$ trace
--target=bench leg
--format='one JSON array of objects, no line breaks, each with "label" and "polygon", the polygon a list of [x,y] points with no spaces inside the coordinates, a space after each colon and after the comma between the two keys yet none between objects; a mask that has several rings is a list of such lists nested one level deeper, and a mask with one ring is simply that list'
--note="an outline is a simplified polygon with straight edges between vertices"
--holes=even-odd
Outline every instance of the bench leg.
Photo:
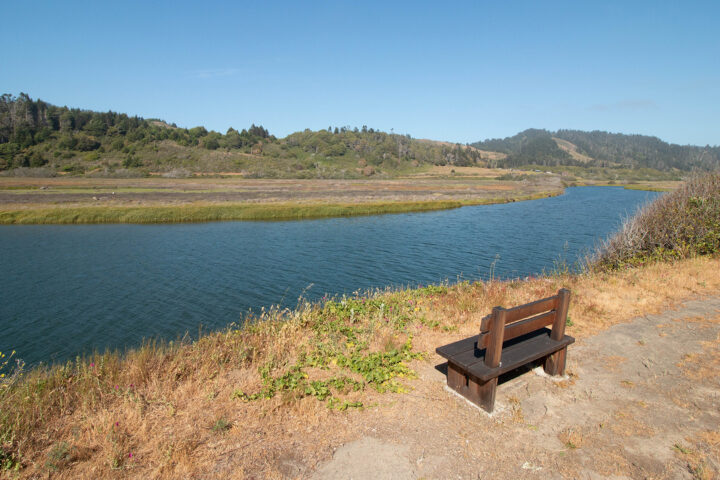
[{"label": "bench leg", "polygon": [[566,347],[553,354],[546,357],[544,364],[544,369],[547,374],[555,376],[561,376],[565,374],[567,347]]},{"label": "bench leg", "polygon": [[491,413],[494,409],[495,395],[497,384],[497,378],[495,378],[483,383],[479,383],[468,377],[459,369],[449,362],[448,367],[447,382],[448,386],[462,395],[469,400]]},{"label": "bench leg", "polygon": [[458,369],[452,364],[448,363],[447,383],[449,387],[455,390],[464,395],[466,394],[465,390],[467,389],[468,381],[466,375]]},{"label": "bench leg", "polygon": [[482,383],[477,383],[471,379],[469,382],[469,388],[474,398],[471,398],[472,401],[480,406],[489,413],[492,413],[494,409],[495,397],[498,378],[494,378]]}]

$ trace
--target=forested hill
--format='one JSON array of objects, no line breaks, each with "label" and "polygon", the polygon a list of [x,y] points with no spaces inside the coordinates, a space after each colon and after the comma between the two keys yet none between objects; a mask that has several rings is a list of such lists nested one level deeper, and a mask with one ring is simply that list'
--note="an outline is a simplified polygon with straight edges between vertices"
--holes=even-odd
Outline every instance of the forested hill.
[{"label": "forested hill", "polygon": [[230,127],[224,134],[199,127],[187,129],[160,120],[146,119],[113,112],[105,113],[55,106],[21,93],[18,97],[7,94],[0,97],[0,171],[14,170],[24,174],[51,174],[55,172],[117,176],[147,175],[151,172],[184,175],[194,172],[238,172],[250,177],[341,178],[375,176],[390,176],[416,170],[424,165],[447,165],[468,166],[482,164],[483,153],[463,145],[416,140],[407,135],[390,134],[369,128],[332,127],[317,131],[306,130],[278,139],[261,126],[254,125],[239,131]]},{"label": "forested hill", "polygon": [[684,171],[695,169],[712,170],[720,167],[720,146],[711,147],[685,146],[667,143],[656,137],[640,135],[628,135],[597,131],[559,130],[555,132],[538,129],[528,129],[514,136],[501,139],[491,139],[470,144],[479,149],[490,150],[504,153],[508,156],[499,162],[500,166],[514,167],[531,164],[548,166],[567,165],[612,167],[619,166],[631,168],[651,168],[659,170],[679,169]]},{"label": "forested hill", "polygon": [[230,127],[224,134],[201,127],[181,128],[161,120],[142,118],[114,112],[100,112],[55,106],[40,100],[33,100],[26,94],[15,95],[0,95],[0,174],[40,175],[81,174],[104,176],[133,176],[155,174],[183,176],[198,172],[215,173],[239,173],[246,177],[329,178],[389,177],[416,172],[433,165],[511,167],[539,165],[547,166],[568,165],[685,171],[697,168],[711,169],[720,167],[720,147],[699,147],[668,144],[655,137],[569,130],[550,131],[531,129],[509,138],[488,140],[470,145],[415,139],[409,136],[383,132],[367,127],[335,127],[314,131],[306,129],[281,138],[271,135],[265,127],[253,125],[240,131]]}]

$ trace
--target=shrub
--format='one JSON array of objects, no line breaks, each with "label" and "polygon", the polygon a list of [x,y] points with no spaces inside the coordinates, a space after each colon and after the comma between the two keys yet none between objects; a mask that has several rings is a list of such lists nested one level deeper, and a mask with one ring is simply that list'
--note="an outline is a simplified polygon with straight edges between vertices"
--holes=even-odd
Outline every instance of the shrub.
[{"label": "shrub", "polygon": [[591,260],[591,266],[605,270],[640,265],[648,261],[677,259],[700,255],[715,255],[720,253],[720,172],[697,174],[684,183],[678,190],[660,197],[640,210],[636,215],[625,222],[619,232],[604,242]]}]

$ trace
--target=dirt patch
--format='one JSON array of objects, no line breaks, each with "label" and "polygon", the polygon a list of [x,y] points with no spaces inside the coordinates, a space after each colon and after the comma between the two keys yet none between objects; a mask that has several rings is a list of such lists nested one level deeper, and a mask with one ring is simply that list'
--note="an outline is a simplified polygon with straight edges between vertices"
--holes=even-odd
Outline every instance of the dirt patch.
[{"label": "dirt patch", "polygon": [[385,442],[372,437],[365,437],[359,440],[343,446],[334,452],[333,460],[320,467],[311,478],[315,480],[329,480],[356,479],[363,478],[379,480],[397,480],[417,478],[417,474],[409,456],[409,446]]},{"label": "dirt patch", "polygon": [[444,388],[445,376],[431,365],[421,371],[421,381],[415,391],[394,408],[375,411],[363,425],[368,434],[338,449],[332,460],[318,468],[315,478],[329,478],[326,472],[345,473],[344,478],[380,478],[382,465],[368,466],[378,454],[393,456],[390,465],[398,465],[398,475],[410,475],[414,478],[715,478],[720,474],[717,453],[720,422],[720,382],[714,368],[720,356],[720,297],[686,303],[680,310],[636,318],[630,323],[617,325],[596,336],[581,340],[569,350],[568,378],[561,382],[528,372],[507,380],[498,387],[497,412],[489,417]]}]

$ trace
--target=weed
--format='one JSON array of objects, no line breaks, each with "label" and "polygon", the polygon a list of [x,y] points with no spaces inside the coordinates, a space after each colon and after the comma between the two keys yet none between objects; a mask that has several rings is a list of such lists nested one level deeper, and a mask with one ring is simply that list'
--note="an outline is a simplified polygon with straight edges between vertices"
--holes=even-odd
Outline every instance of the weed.
[{"label": "weed", "polygon": [[676,443],[673,448],[677,451],[683,454],[690,454],[693,452],[692,451],[684,447],[680,444]]},{"label": "weed", "polygon": [[71,458],[71,446],[66,442],[61,442],[56,444],[55,444],[48,454],[45,465],[47,469],[55,471],[60,470],[70,462]]},{"label": "weed", "polygon": [[228,430],[232,427],[232,423],[224,418],[219,418],[211,427],[212,431],[217,434],[222,434]]}]

